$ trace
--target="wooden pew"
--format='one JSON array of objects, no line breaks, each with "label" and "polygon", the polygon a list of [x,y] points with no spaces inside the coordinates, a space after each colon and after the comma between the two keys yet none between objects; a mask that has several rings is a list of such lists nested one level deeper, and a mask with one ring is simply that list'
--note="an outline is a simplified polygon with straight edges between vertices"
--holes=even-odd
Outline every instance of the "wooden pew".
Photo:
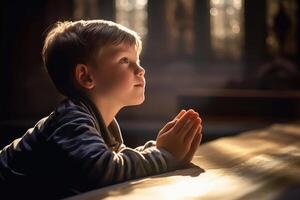
[{"label": "wooden pew", "polygon": [[68,198],[70,200],[77,200],[116,199],[120,200],[135,199],[235,199],[299,199],[300,195],[300,122],[296,122],[291,124],[275,124],[267,128],[246,132],[237,136],[221,138],[203,145],[200,145],[192,161],[193,165],[190,168],[182,169],[159,175],[133,180],[99,189]]}]

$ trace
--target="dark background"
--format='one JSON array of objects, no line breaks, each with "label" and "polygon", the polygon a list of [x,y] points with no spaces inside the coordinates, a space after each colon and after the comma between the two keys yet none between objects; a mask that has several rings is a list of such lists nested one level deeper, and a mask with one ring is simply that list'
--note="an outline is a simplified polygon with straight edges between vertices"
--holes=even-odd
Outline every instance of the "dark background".
[{"label": "dark background", "polygon": [[[118,8],[118,0],[30,0],[26,1],[4,0],[1,6],[1,56],[0,79],[1,83],[0,112],[0,147],[6,145],[14,139],[22,135],[41,118],[48,115],[63,98],[54,88],[42,64],[41,52],[47,29],[56,21],[84,19],[105,19],[117,21],[126,16],[128,22],[141,23],[147,28],[141,60],[143,66],[146,70],[146,100],[143,105],[122,110],[117,117],[124,135],[125,143],[133,147],[141,144],[149,139],[154,139],[160,128],[181,109],[193,108],[201,114],[204,126],[204,142],[224,136],[234,135],[247,130],[261,128],[276,123],[296,122],[300,117],[300,91],[299,18],[299,0],[282,1],[274,0],[241,0],[240,14],[232,11],[234,1],[227,1],[226,6],[223,1],[195,0],[154,0],[142,1],[134,0],[122,1],[133,4],[137,2],[144,4],[144,21],[133,11]],[[233,12],[239,21],[239,27],[231,27],[236,36],[228,29]],[[214,36],[216,30],[228,32],[224,38]],[[275,19],[279,12],[279,4],[283,2],[284,10],[277,21]],[[228,13],[222,18],[215,17],[223,10]]]}]

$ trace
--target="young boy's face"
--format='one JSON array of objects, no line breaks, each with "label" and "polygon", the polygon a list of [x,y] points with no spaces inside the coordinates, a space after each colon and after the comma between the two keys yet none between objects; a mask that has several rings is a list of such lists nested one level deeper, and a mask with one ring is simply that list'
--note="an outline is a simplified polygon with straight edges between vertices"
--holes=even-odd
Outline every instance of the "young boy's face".
[{"label": "young boy's face", "polygon": [[119,104],[122,108],[123,106],[136,105],[141,104],[145,98],[144,91],[145,93],[145,77],[144,79],[145,70],[140,66],[139,61],[139,55],[135,46],[136,45],[121,44],[117,46],[111,45],[103,49],[98,57],[96,61],[97,65],[93,70],[93,75],[96,83],[95,86],[95,90],[97,95],[110,99],[112,103],[113,102]]}]

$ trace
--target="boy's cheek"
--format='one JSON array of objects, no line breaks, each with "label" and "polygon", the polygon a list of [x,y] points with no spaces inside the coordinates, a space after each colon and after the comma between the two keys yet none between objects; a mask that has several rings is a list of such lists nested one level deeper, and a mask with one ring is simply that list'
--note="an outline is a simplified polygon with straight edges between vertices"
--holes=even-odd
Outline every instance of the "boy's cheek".
[{"label": "boy's cheek", "polygon": [[135,84],[134,80],[134,76],[128,73],[123,73],[113,72],[115,73],[110,73],[110,75],[105,76],[99,77],[99,78],[96,84],[98,89],[98,93],[102,94],[103,95],[107,95],[120,96],[127,95],[134,89],[134,84]]},{"label": "boy's cheek", "polygon": [[110,80],[105,81],[101,80],[103,81],[98,81],[96,84],[97,92],[100,94],[107,94],[111,92],[113,90],[114,86]]},{"label": "boy's cheek", "polygon": [[126,96],[133,88],[133,84],[131,84],[128,80],[124,80],[120,79],[114,82],[109,84],[109,89],[107,90],[110,90],[110,93],[118,96],[122,96],[124,95]]},{"label": "boy's cheek", "polygon": [[133,78],[127,75],[121,75],[117,81],[118,83],[117,82],[118,87],[122,90],[127,90],[132,89],[134,85],[134,81]]}]

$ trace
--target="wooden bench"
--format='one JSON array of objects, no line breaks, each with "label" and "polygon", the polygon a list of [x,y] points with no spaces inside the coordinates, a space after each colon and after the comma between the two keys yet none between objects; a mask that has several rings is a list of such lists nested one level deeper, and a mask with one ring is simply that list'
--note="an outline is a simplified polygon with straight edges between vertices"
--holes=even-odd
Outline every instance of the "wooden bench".
[{"label": "wooden bench", "polygon": [[92,191],[79,195],[68,198],[70,200],[79,200],[116,199],[120,200],[137,199],[186,199],[262,199],[266,200],[277,199],[299,199],[300,195],[300,122],[293,124],[276,124],[264,129],[251,131],[243,133],[237,136],[222,138],[199,146],[199,147],[192,161],[195,166],[185,169],[183,169],[159,175],[129,181],[119,184]]}]

